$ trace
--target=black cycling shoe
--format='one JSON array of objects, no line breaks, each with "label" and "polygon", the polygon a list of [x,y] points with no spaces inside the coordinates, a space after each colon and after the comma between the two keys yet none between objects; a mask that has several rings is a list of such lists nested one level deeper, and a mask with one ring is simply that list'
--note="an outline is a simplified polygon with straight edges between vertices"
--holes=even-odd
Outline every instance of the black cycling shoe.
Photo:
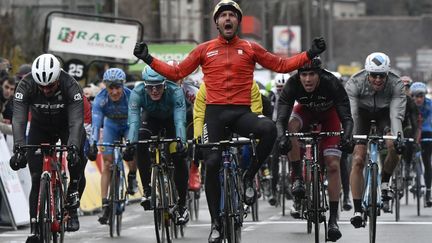
[{"label": "black cycling shoe", "polygon": [[351,224],[356,228],[365,227],[365,222],[363,221],[363,217],[362,212],[354,212],[354,216],[350,219]]},{"label": "black cycling shoe", "polygon": [[244,188],[244,200],[245,204],[250,206],[254,204],[256,200],[257,196],[257,194],[255,189],[253,186],[253,180],[248,177],[246,173],[244,177],[243,176]]},{"label": "black cycling shoe", "polygon": [[222,241],[222,236],[220,226],[216,224],[212,224],[211,229],[211,231],[208,239],[208,243],[221,243]]},{"label": "black cycling shoe", "polygon": [[293,218],[298,219],[302,218],[301,217],[300,211],[301,209],[301,205],[300,200],[294,200],[293,206],[292,206],[290,210],[290,214]]},{"label": "black cycling shoe", "polygon": [[175,213],[175,221],[176,225],[185,225],[189,220],[189,211],[186,207],[182,206],[179,206]]},{"label": "black cycling shoe", "polygon": [[328,224],[328,241],[336,242],[336,241],[342,237],[342,235],[337,224],[337,222],[331,221],[329,221]]},{"label": "black cycling shoe", "polygon": [[351,201],[349,197],[345,197],[343,200],[343,210],[346,211],[350,211],[352,209],[352,205]]},{"label": "black cycling shoe", "polygon": [[80,202],[79,195],[78,191],[72,190],[68,190],[67,201],[65,207],[66,209],[71,210],[76,209],[80,207]]},{"label": "black cycling shoe", "polygon": [[66,231],[73,232],[78,231],[80,227],[80,224],[78,218],[78,214],[76,210],[77,209],[69,211],[69,217],[71,217],[67,220]]},{"label": "black cycling shoe", "polygon": [[292,186],[292,190],[291,191],[294,196],[299,198],[303,198],[305,193],[305,188],[303,180],[300,178],[296,178],[298,179],[295,179]]},{"label": "black cycling shoe", "polygon": [[108,201],[106,205],[105,202],[102,207],[102,213],[100,217],[98,219],[99,223],[103,225],[107,224],[108,222],[110,210],[108,203]]},{"label": "black cycling shoe", "polygon": [[130,195],[134,195],[138,190],[138,184],[136,178],[136,174],[130,174],[129,172],[128,177],[128,182],[127,193]]},{"label": "black cycling shoe", "polygon": [[30,234],[32,235],[29,235],[25,242],[28,243],[40,243],[41,241],[39,236],[35,234]]},{"label": "black cycling shoe", "polygon": [[270,198],[269,198],[268,202],[271,206],[275,206],[277,202],[277,200],[275,196],[273,195],[272,194]]}]

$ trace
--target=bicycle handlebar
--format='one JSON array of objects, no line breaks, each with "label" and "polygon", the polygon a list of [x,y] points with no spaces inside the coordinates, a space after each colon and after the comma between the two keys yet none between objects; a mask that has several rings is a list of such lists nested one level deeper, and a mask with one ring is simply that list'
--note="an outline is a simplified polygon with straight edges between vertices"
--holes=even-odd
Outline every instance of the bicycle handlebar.
[{"label": "bicycle handlebar", "polygon": [[67,151],[68,149],[73,147],[74,146],[62,145],[55,145],[43,143],[42,144],[36,145],[18,145],[17,144],[16,149],[20,150],[23,149],[39,149],[39,148],[43,150],[46,149],[51,149],[56,148],[58,152],[59,151]]},{"label": "bicycle handlebar", "polygon": [[112,142],[114,143],[109,143],[105,142],[101,143],[98,143],[97,146],[113,147],[125,147],[128,145],[121,143],[123,142],[117,141]]},{"label": "bicycle handlebar", "polygon": [[179,138],[163,138],[156,136],[151,136],[151,138],[150,139],[140,140],[139,141],[130,143],[131,144],[157,144],[166,143],[177,142],[177,143],[181,142],[181,139]]},{"label": "bicycle handlebar", "polygon": [[412,138],[403,138],[403,140],[400,136],[388,135],[353,135],[354,140],[355,139],[370,140],[394,140],[401,139],[401,141],[406,142],[412,142],[416,141]]}]

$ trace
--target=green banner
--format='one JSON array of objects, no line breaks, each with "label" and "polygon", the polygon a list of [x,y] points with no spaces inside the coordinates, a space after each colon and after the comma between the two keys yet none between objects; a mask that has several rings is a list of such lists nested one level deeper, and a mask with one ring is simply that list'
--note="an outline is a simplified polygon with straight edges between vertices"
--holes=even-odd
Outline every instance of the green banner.
[{"label": "green banner", "polygon": [[[148,46],[150,54],[158,59],[162,60],[166,62],[170,60],[174,60],[181,61],[186,58],[189,53],[196,45],[194,44],[175,44],[171,43],[169,44],[149,44]],[[146,64],[141,61],[134,65],[129,66],[129,72],[141,72]]]}]

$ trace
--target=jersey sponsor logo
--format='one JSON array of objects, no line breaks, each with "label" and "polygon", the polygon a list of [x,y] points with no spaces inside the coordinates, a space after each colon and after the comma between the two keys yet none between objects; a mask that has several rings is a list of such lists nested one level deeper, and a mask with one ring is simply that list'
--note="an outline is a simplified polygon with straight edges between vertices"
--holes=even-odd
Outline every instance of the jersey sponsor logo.
[{"label": "jersey sponsor logo", "polygon": [[239,55],[243,55],[243,50],[239,49],[238,48],[238,53]]},{"label": "jersey sponsor logo", "polygon": [[218,50],[213,50],[215,51],[211,51],[206,54],[208,56],[206,57],[211,57],[217,55],[218,55]]},{"label": "jersey sponsor logo", "polygon": [[73,98],[75,102],[76,101],[82,100],[82,97],[80,93],[76,93],[78,94],[75,94]]},{"label": "jersey sponsor logo", "polygon": [[15,99],[18,100],[22,100],[23,98],[23,94],[19,92],[16,92],[15,95]]},{"label": "jersey sponsor logo", "polygon": [[61,109],[65,107],[65,104],[35,104],[33,105],[37,108],[48,109],[46,108],[53,109]]}]

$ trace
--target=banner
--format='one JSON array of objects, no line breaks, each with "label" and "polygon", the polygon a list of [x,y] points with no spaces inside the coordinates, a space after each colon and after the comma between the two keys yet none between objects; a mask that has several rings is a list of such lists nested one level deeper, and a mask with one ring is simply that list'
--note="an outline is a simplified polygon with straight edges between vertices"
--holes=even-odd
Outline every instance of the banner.
[{"label": "banner", "polygon": [[[10,216],[9,218],[2,218],[7,215],[2,215],[1,221],[4,223],[10,223],[14,227],[27,224],[29,223],[29,211],[28,202],[20,182],[17,172],[12,170],[9,165],[9,160],[11,156],[5,140],[3,136],[0,136],[0,179],[1,195],[2,201],[8,205],[2,205],[2,207],[5,206]],[[1,211],[6,211],[3,207]]]},{"label": "banner", "polygon": [[[184,60],[193,49],[196,45],[194,44],[180,44],[170,43],[168,44],[148,44],[148,48],[151,55],[161,60],[166,62],[172,60],[180,61]],[[144,62],[141,61],[137,64],[129,66],[129,71],[136,72],[141,72],[146,65]]]},{"label": "banner", "polygon": [[59,17],[53,17],[51,23],[49,43],[49,50],[53,51],[70,53],[97,56],[101,56],[115,58],[134,59],[133,50],[138,37],[138,27],[139,26],[104,22],[91,21],[74,19]]},{"label": "banner", "polygon": [[273,26],[273,52],[278,55],[283,56],[289,56],[297,54],[301,52],[301,30],[300,26],[290,26],[288,29],[288,26]]}]

